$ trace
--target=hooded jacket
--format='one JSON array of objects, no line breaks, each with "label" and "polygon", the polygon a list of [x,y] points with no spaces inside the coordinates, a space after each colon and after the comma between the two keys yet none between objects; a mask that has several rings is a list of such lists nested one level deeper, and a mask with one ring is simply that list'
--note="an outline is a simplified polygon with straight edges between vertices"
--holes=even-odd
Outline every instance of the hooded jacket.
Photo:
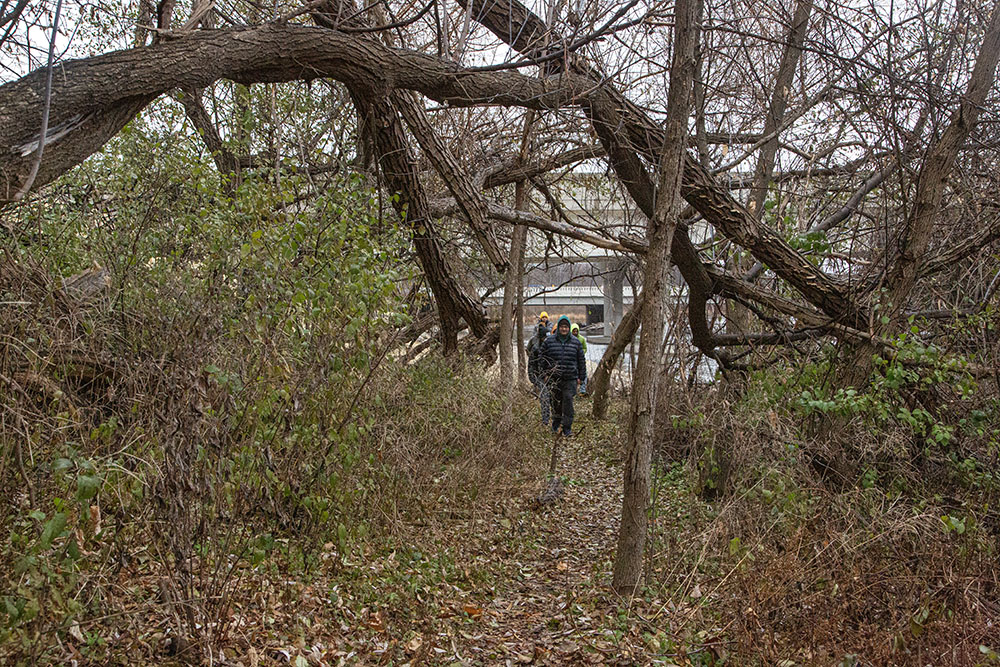
[{"label": "hooded jacket", "polygon": [[571,334],[579,340],[582,346],[584,353],[586,353],[587,349],[587,343],[586,339],[580,332],[578,324],[573,324],[571,328]]},{"label": "hooded jacket", "polygon": [[558,326],[564,321],[569,325],[569,319],[565,316],[561,316],[557,322],[554,333],[543,340],[539,349],[540,358],[540,369],[543,375],[550,377],[555,380],[586,380],[587,374],[585,355],[580,341],[570,333],[565,336],[558,335]]}]

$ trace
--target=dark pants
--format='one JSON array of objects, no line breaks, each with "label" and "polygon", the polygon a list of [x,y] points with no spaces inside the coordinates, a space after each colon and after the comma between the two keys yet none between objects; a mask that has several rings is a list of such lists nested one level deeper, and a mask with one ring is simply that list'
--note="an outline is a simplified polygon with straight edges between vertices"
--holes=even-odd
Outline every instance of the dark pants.
[{"label": "dark pants", "polygon": [[573,398],[576,394],[577,384],[577,378],[562,380],[553,380],[551,387],[552,415],[552,431],[557,431],[561,425],[563,433],[570,433],[574,416],[574,409]]}]

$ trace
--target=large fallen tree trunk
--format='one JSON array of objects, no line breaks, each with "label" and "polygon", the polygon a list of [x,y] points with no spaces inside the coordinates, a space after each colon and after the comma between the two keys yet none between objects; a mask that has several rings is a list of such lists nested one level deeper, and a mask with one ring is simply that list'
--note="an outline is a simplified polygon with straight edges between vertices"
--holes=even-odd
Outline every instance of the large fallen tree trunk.
[{"label": "large fallen tree trunk", "polygon": [[[531,78],[512,71],[469,70],[433,56],[388,46],[341,31],[276,23],[257,28],[196,31],[158,41],[155,45],[63,63],[53,85],[50,127],[44,157],[33,187],[39,187],[80,162],[106,142],[153,98],[173,88],[198,88],[224,77],[243,83],[289,81],[327,76],[347,83],[366,99],[377,99],[393,89],[416,90],[437,101],[454,105],[487,104],[542,109],[581,105],[591,117],[617,174],[646,215],[651,217],[654,187],[636,150],[646,159],[655,160],[662,141],[662,131],[580,59],[570,58],[572,70],[557,77]],[[701,166],[687,157],[681,193],[707,220],[800,290],[805,298],[832,318],[861,326],[865,321],[835,283],[770,230],[758,224]],[[38,119],[43,103],[44,72],[38,71],[0,88],[0,196],[11,197],[24,184],[38,140]],[[693,341],[704,353],[716,356],[704,315],[706,302],[717,290],[683,228],[678,228],[672,244],[673,257],[691,290],[690,314]],[[502,26],[518,25],[516,43],[533,32],[510,17],[518,2],[495,3],[507,8]],[[531,26],[544,25],[528,11]]]},{"label": "large fallen tree trunk", "polygon": [[[436,301],[441,327],[443,352],[447,357],[458,350],[459,318],[464,319],[476,336],[483,338],[487,333],[487,322],[484,308],[459,285],[434,225],[425,189],[421,181],[417,162],[409,148],[401,119],[406,121],[436,168],[449,183],[459,183],[452,187],[472,229],[486,253],[496,265],[502,266],[504,261],[495,237],[486,226],[484,202],[458,171],[457,161],[434,133],[422,110],[411,97],[400,91],[389,91],[382,96],[368,87],[355,83],[347,85],[361,120],[361,133],[376,154],[389,190],[395,194],[392,204],[410,229],[418,258]],[[314,21],[324,28],[337,28],[330,15],[356,17],[346,24],[356,28],[369,24],[360,16],[352,0],[330,1],[313,14]]]},{"label": "large fallen tree trunk", "polygon": [[409,227],[419,261],[435,298],[441,323],[444,355],[449,355],[457,351],[457,336],[459,329],[459,318],[464,319],[475,334],[482,338],[487,332],[487,320],[482,306],[471,296],[466,293],[456,280],[454,268],[450,266],[439,236],[435,229],[424,190],[419,180],[417,166],[407,147],[401,121],[388,100],[372,101],[352,90],[352,97],[362,121],[362,134],[367,137],[376,151],[383,176],[390,191],[400,194],[393,199],[393,205]]}]

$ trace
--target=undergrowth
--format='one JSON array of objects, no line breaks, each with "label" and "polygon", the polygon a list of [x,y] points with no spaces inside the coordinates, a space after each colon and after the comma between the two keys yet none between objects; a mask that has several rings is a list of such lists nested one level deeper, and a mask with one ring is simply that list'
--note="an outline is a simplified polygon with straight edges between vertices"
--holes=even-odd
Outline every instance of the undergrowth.
[{"label": "undergrowth", "polygon": [[1000,567],[998,557],[1000,485],[996,476],[999,417],[991,378],[977,378],[936,351],[915,350],[902,338],[896,356],[876,359],[872,383],[866,390],[829,389],[830,357],[812,364],[780,365],[719,386],[695,390],[665,385],[660,418],[663,436],[658,452],[653,545],[649,559],[651,593],[677,602],[677,612],[663,630],[671,645],[694,646],[703,664],[993,664],[1000,641]]},{"label": "undergrowth", "polygon": [[[533,444],[492,389],[481,367],[450,364],[433,355],[409,367],[386,362],[311,385],[303,375],[317,371],[311,363],[296,368],[294,357],[275,365],[249,349],[241,358],[226,347],[226,338],[183,346],[188,336],[200,339],[174,316],[159,345],[149,331],[129,342],[121,324],[138,327],[142,311],[132,309],[125,318],[104,296],[84,304],[29,259],[6,258],[0,271],[4,308],[18,310],[19,329],[1,340],[3,413],[3,487],[17,489],[2,514],[0,659],[28,664],[153,662],[165,656],[209,656],[238,630],[239,598],[290,577],[296,594],[318,573],[337,575],[349,589],[355,570],[373,553],[396,550],[409,563],[431,538],[414,527],[432,525],[452,512],[472,512],[482,497],[492,497],[525,466]],[[451,560],[440,554],[428,562],[445,578]],[[497,434],[495,426],[507,417],[508,428]],[[276,620],[295,625],[295,616]]]},{"label": "undergrowth", "polygon": [[[2,239],[0,267],[0,487],[13,490],[0,515],[0,662],[32,664],[156,662],[164,656],[208,658],[245,625],[236,611],[248,588],[259,591],[286,577],[305,583],[318,572],[349,574],[375,550],[419,550],[425,526],[452,512],[467,512],[515,478],[535,445],[477,365],[428,357],[405,365],[395,335],[423,305],[420,287],[407,267],[408,237],[385,217],[377,192],[350,176],[305,207],[295,206],[296,178],[228,185],[168,129],[135,123],[117,141],[115,157],[95,156],[47,199],[19,209],[18,227],[38,231]],[[298,624],[293,613],[279,619],[264,601],[254,608],[260,622]],[[153,142],[170,143],[169,159],[153,164],[141,156]]]}]

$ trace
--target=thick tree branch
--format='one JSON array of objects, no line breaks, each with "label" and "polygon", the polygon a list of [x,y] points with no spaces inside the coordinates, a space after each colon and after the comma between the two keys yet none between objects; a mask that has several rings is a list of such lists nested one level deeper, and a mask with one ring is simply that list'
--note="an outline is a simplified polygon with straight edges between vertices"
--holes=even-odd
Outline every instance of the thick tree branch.
[{"label": "thick tree branch", "polygon": [[771,137],[762,147],[754,173],[754,180],[749,199],[749,213],[760,218],[767,191],[774,169],[779,142],[779,128],[786,110],[797,63],[798,63],[812,8],[812,0],[798,0],[789,30],[773,88],[763,132],[764,136]]},{"label": "thick tree branch", "polygon": [[[357,87],[368,95],[383,94],[394,88],[416,90],[440,102],[463,105],[487,103],[535,108],[556,108],[570,104],[574,95],[583,95],[592,85],[584,81],[536,79],[512,72],[474,73],[428,55],[402,49],[392,49],[372,40],[325,29],[293,25],[268,25],[257,28],[200,30],[148,46],[62,63],[53,82],[49,129],[45,138],[45,154],[32,188],[43,186],[99,149],[152,100],[173,88],[203,88],[222,78],[244,83],[277,82],[330,77]],[[9,198],[22,186],[31,167],[27,156],[39,146],[38,124],[44,98],[45,76],[44,68],[0,87],[0,200]]]},{"label": "thick tree branch", "polygon": [[1000,214],[982,226],[976,232],[962,240],[949,246],[939,253],[928,259],[923,264],[920,271],[921,277],[934,274],[953,266],[957,263],[1000,238]]},{"label": "thick tree branch", "polygon": [[[832,317],[860,325],[865,322],[865,317],[837,283],[793,249],[776,233],[759,222],[713,179],[710,173],[686,153],[681,195],[709,222],[727,237],[746,249],[802,293],[807,299]],[[595,93],[581,101],[624,184],[633,196],[642,185],[636,176],[634,168],[618,171],[632,146],[647,160],[657,164],[664,141],[663,130],[641,109],[608,84],[605,77],[578,54],[570,54],[565,60],[569,72],[600,83]],[[544,37],[548,31],[543,21],[517,0],[458,0],[461,5],[468,8],[476,19],[502,40],[525,55],[537,56],[544,46]],[[653,207],[646,207],[636,198],[636,202],[649,217]],[[608,141],[616,143],[617,157]]]},{"label": "thick tree branch", "polygon": [[398,93],[393,96],[393,106],[404,120],[437,172],[450,190],[477,240],[494,267],[501,272],[505,271],[509,262],[501,250],[496,237],[487,222],[487,205],[480,192],[474,186],[450,150],[435,132],[427,118],[424,109],[408,94]]},{"label": "thick tree branch", "polygon": [[215,124],[202,103],[202,91],[198,89],[190,89],[182,92],[179,97],[187,117],[198,132],[211,155],[220,173],[236,175],[242,167],[241,162],[225,145]]},{"label": "thick tree branch", "polygon": [[887,280],[891,290],[890,299],[895,313],[901,314],[906,300],[916,281],[931,240],[937,215],[951,171],[959,151],[976,123],[987,96],[994,84],[1000,49],[1000,0],[994,3],[992,16],[965,93],[957,110],[953,113],[950,124],[930,152],[920,172],[914,204],[898,246],[898,255]]}]

